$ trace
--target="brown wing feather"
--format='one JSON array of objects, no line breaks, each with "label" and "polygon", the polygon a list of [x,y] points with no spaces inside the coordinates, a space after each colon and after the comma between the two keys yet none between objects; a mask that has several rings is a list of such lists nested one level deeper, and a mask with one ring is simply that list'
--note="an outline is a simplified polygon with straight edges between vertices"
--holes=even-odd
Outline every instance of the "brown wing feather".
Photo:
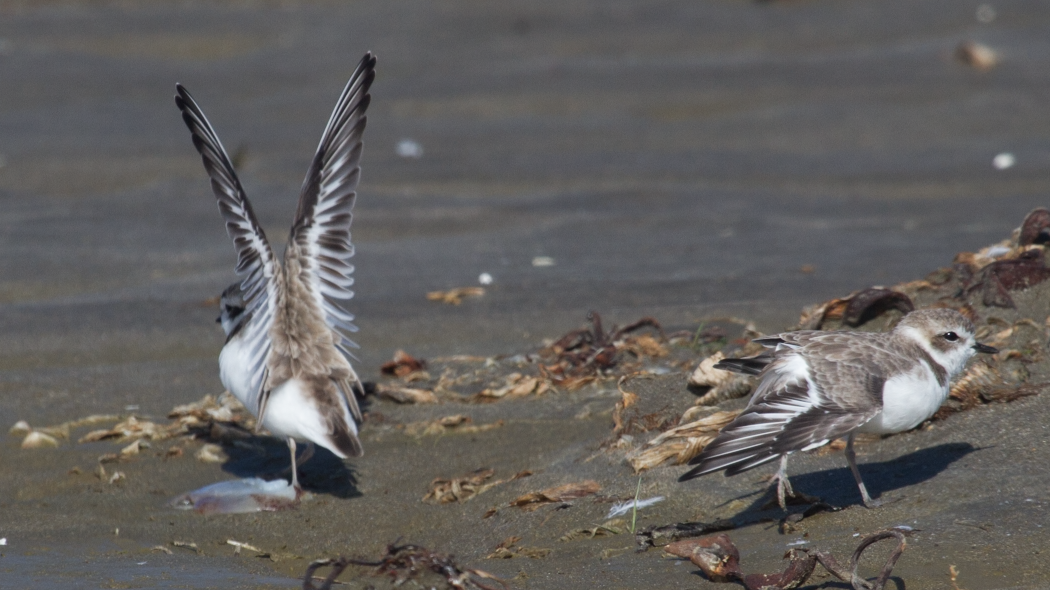
[{"label": "brown wing feather", "polygon": [[[868,357],[871,349],[883,349],[885,335],[877,334],[801,332],[778,336],[773,360],[762,370],[762,379],[746,410],[726,427],[690,464],[697,466],[680,477],[682,481],[724,469],[727,475],[733,475],[776,459],[787,453],[817,447],[849,433],[873,418],[882,408],[883,371],[891,370],[908,362],[894,353],[887,363],[874,366]],[[869,346],[857,347],[853,338],[862,337]]]}]

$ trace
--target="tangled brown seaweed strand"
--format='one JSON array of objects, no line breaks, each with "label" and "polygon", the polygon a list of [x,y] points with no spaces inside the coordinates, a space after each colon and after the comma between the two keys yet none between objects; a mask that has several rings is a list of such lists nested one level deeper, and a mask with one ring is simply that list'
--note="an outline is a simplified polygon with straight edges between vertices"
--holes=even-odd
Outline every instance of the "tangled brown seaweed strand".
[{"label": "tangled brown seaweed strand", "polygon": [[[350,564],[350,561],[346,558],[340,558],[338,559],[327,559],[315,560],[309,564],[303,578],[303,590],[330,590],[336,579]],[[328,575],[321,580],[321,586],[314,586],[313,581],[317,578],[313,575],[317,570],[324,567],[330,567],[332,568]]]},{"label": "tangled brown seaweed strand", "polygon": [[606,371],[617,365],[621,352],[652,355],[655,351],[651,343],[631,342],[627,335],[647,326],[658,331],[662,342],[667,340],[659,321],[651,317],[645,317],[622,328],[614,328],[607,333],[603,328],[601,318],[597,312],[592,311],[587,316],[593,327],[570,331],[541,352],[546,364],[540,366],[541,373],[555,385],[572,390],[593,381]]},{"label": "tangled brown seaweed strand", "polygon": [[636,533],[635,538],[640,553],[646,551],[650,548],[662,547],[680,540],[698,537],[712,533],[735,529],[737,525],[731,520],[721,519],[711,523],[697,522],[688,522],[659,526],[650,526]]},{"label": "tangled brown seaweed strand", "polygon": [[[744,574],[739,565],[739,551],[728,535],[724,534],[675,542],[665,547],[665,551],[679,557],[686,558],[699,567],[710,580],[717,583],[739,582],[748,590],[785,590],[802,586],[812,573],[818,563],[838,579],[849,582],[854,590],[883,590],[897,561],[906,549],[906,539],[914,530],[901,527],[895,527],[878,531],[864,538],[851,556],[849,568],[843,568],[831,554],[821,551],[790,550],[784,557],[790,560],[788,567],[779,574]],[[882,540],[893,538],[899,542],[888,558],[877,577],[870,582],[857,574],[861,556],[868,547]]]},{"label": "tangled brown seaweed strand", "polygon": [[[371,575],[377,576],[388,575],[393,579],[394,586],[398,586],[426,571],[434,572],[444,577],[449,588],[457,590],[498,590],[496,586],[487,584],[481,580],[493,580],[505,590],[509,588],[504,581],[484,571],[469,568],[461,569],[454,561],[453,556],[434,552],[420,546],[410,544],[402,545],[389,544],[386,548],[386,554],[379,561],[373,561],[343,557],[336,559],[323,559],[312,562],[307,568],[303,581],[303,590],[330,590],[337,577],[350,565],[369,567],[373,568]],[[314,586],[314,573],[322,567],[332,567],[331,571],[321,582],[321,586]]]},{"label": "tangled brown seaweed strand", "polygon": [[426,361],[422,359],[417,359],[404,351],[399,349],[394,354],[393,359],[381,365],[380,370],[382,374],[397,377],[404,377],[414,373],[420,372],[426,370]]},{"label": "tangled brown seaweed strand", "polygon": [[522,478],[531,476],[532,472],[528,470],[520,471],[510,478],[493,481],[488,481],[495,473],[494,469],[481,468],[464,477],[447,479],[437,478],[432,481],[428,492],[421,501],[439,504],[444,504],[456,502],[464,502],[499,485]]},{"label": "tangled brown seaweed strand", "polygon": [[888,311],[893,310],[906,314],[915,309],[914,303],[907,294],[894,290],[877,287],[873,287],[851,293],[845,297],[832,300],[805,308],[796,329],[811,330],[825,329],[825,322],[838,321],[847,326],[857,327]]}]

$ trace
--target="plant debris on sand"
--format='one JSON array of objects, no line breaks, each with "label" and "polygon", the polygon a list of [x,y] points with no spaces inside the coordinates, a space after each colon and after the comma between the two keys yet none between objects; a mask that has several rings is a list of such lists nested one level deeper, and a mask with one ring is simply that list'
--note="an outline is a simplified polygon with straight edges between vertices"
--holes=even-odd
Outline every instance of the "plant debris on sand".
[{"label": "plant debris on sand", "polygon": [[522,471],[507,479],[489,482],[495,473],[494,469],[481,468],[464,477],[448,479],[436,478],[430,483],[430,489],[422,499],[423,502],[442,504],[467,501],[499,485],[533,475],[530,471]]},{"label": "plant debris on sand", "polygon": [[[662,371],[679,371],[695,363],[695,354],[688,346],[696,339],[703,345],[724,338],[724,332],[709,330],[703,337],[688,331],[666,335],[658,322],[649,316],[622,327],[606,331],[597,311],[587,315],[592,326],[571,331],[533,353],[504,357],[452,357],[427,361],[416,358],[401,350],[396,351],[393,359],[382,365],[381,372],[386,378],[376,383],[366,383],[366,392],[403,404],[426,404],[447,401],[486,403],[546,394],[555,391],[575,391],[587,385],[613,381],[647,368],[652,369],[658,361]],[[684,354],[671,355],[673,345],[679,345]]]},{"label": "plant debris on sand", "polygon": [[[227,392],[217,396],[207,395],[197,402],[176,406],[167,415],[171,422],[164,424],[131,414],[123,418],[116,415],[93,415],[63,423],[56,426],[32,428],[24,421],[20,421],[10,430],[12,434],[25,434],[27,438],[42,435],[54,440],[57,447],[57,439],[68,439],[73,429],[109,422],[117,422],[113,427],[89,431],[78,439],[79,444],[107,441],[121,443],[133,442],[118,454],[104,455],[100,462],[104,463],[138,454],[142,448],[148,448],[146,441],[161,441],[176,438],[219,440],[235,436],[234,432],[241,433],[241,437],[248,437],[256,421],[238,400]],[[181,456],[181,452],[167,454],[167,456]]]},{"label": "plant debris on sand", "polygon": [[[447,587],[457,590],[506,590],[507,584],[491,574],[478,569],[462,568],[455,563],[453,556],[432,551],[420,546],[408,544],[404,545],[387,545],[385,556],[377,560],[345,558],[316,560],[309,565],[304,576],[303,590],[330,590],[336,579],[347,568],[352,565],[372,568],[369,576],[389,576],[395,586],[399,586],[410,580],[416,580],[428,574],[435,574],[443,580]],[[330,567],[329,574],[324,578],[315,578],[314,574],[319,568]],[[313,584],[316,580],[322,581],[318,587]],[[489,582],[499,583],[498,587]]]},{"label": "plant debris on sand", "polygon": [[[802,549],[790,549],[784,558],[790,560],[787,568],[779,574],[755,574],[745,575],[740,568],[739,550],[726,534],[674,542],[663,549],[670,554],[688,559],[700,568],[708,579],[716,583],[739,582],[748,590],[785,590],[801,586],[812,574],[818,563],[838,579],[849,582],[854,590],[883,590],[894,566],[906,548],[906,536],[911,534],[914,530],[901,527],[878,531],[865,537],[852,554],[848,569],[841,566],[830,553],[819,551],[810,552]],[[864,551],[873,544],[886,539],[896,539],[898,544],[875,579],[869,582],[858,575],[859,562]]]},{"label": "plant debris on sand", "polygon": [[510,506],[521,508],[526,511],[534,511],[546,504],[564,502],[592,495],[600,491],[601,486],[597,481],[587,480],[548,488],[538,492],[533,492],[520,496],[511,502]]}]

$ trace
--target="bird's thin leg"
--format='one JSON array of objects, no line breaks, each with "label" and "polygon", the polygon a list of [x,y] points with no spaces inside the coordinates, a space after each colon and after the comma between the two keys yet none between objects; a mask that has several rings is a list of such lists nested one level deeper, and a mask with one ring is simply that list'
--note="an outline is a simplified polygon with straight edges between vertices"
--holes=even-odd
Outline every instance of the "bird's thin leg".
[{"label": "bird's thin leg", "polygon": [[315,450],[315,446],[313,442],[307,442],[303,455],[298,458],[298,464],[304,464],[313,457]]},{"label": "bird's thin leg", "polygon": [[794,492],[787,475],[787,467],[788,457],[786,454],[781,456],[780,467],[777,473],[772,477],[777,483],[777,497],[779,505],[782,509],[786,510],[786,500],[787,496],[794,496]]},{"label": "bird's thin leg", "polygon": [[291,484],[294,489],[299,490],[300,488],[297,476],[296,453],[296,444],[293,438],[289,437],[287,440],[290,451],[291,459],[291,465],[292,479]]},{"label": "bird's thin leg", "polygon": [[845,454],[850,468],[854,476],[861,494],[864,505],[868,508],[875,508],[881,504],[873,500],[870,496],[862,479],[856,464],[855,453],[853,449],[855,434],[851,432],[847,439],[847,444],[845,450]]}]

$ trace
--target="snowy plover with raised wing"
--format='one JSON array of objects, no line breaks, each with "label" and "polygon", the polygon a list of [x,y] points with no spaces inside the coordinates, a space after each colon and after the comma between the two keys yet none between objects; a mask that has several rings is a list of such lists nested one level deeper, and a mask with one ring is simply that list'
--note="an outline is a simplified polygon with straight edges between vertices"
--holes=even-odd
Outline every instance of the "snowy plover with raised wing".
[{"label": "snowy plover with raised wing", "polygon": [[356,422],[362,417],[354,394],[361,384],[350,362],[349,347],[357,346],[347,336],[357,330],[343,304],[353,296],[350,228],[359,177],[363,135],[376,59],[368,52],[358,65],[336,104],[304,181],[282,265],[275,256],[257,220],[229,158],[212,126],[186,89],[178,84],[175,100],[210,177],[219,208],[238,253],[237,273],[242,279],[222,292],[220,319],[228,338],[220,356],[220,376],[224,385],[258,417],[257,426],[287,440],[291,455],[292,486],[299,490],[296,465],[296,439],[318,444],[342,458],[362,455]]},{"label": "snowy plover with raised wing", "polygon": [[847,435],[846,457],[866,507],[878,506],[869,495],[856,465],[853,443],[856,432],[887,434],[911,430],[933,415],[948,396],[950,383],[975,353],[996,353],[994,348],[975,342],[973,324],[959,312],[949,309],[927,309],[910,312],[889,333],[798,331],[754,340],[772,350],[756,357],[723,360],[714,367],[762,377],[747,408],[714,439],[690,464],[695,466],[678,479],[683,481],[720,470],[731,476],[780,458],[782,464],[776,476],[778,497],[783,508],[786,494],[791,492],[786,473],[786,458],[791,452],[816,448]]}]

